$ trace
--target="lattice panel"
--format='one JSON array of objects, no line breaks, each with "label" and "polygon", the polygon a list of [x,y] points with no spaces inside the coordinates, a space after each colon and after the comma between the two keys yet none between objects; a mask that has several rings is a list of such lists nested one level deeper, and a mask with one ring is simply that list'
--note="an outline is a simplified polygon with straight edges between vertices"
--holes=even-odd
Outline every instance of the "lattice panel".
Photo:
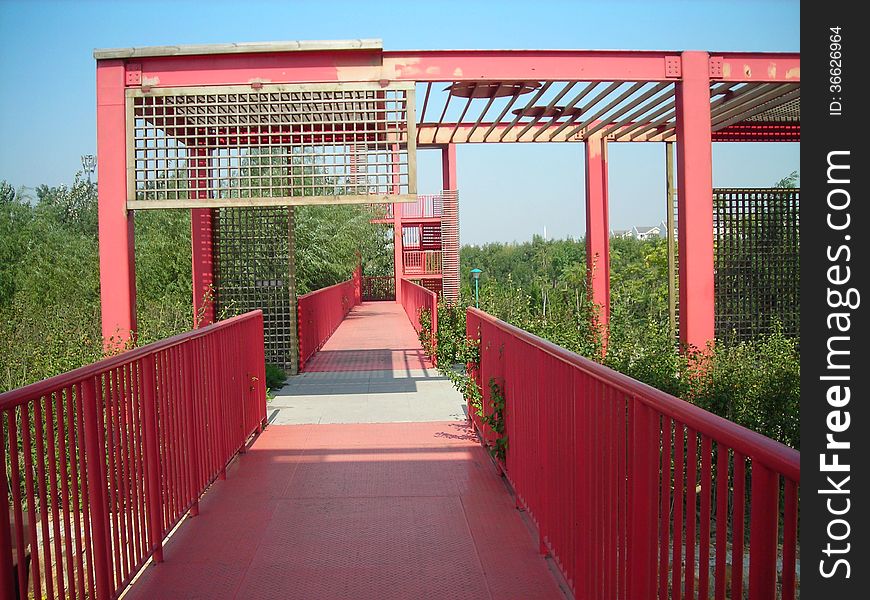
[{"label": "lattice panel", "polygon": [[296,301],[295,278],[291,268],[291,207],[258,207],[254,208],[226,208],[213,210],[213,230],[215,254],[216,306],[219,313],[237,314],[256,309],[263,309],[266,362],[291,370],[296,351]]},{"label": "lattice panel", "polygon": [[128,90],[128,206],[132,208],[165,208],[208,207],[359,202],[391,202],[416,200],[416,153],[413,85],[341,84],[264,85],[257,91],[248,86],[224,87]]},{"label": "lattice panel", "polygon": [[442,263],[442,289],[444,298],[449,301],[454,302],[459,300],[459,277],[460,273],[459,254],[460,247],[459,228],[458,190],[444,190],[442,192],[443,212],[441,222]]},{"label": "lattice panel", "polygon": [[785,103],[777,105],[756,115],[747,118],[746,121],[753,122],[800,122],[800,98],[796,98]]},{"label": "lattice panel", "polygon": [[800,327],[799,190],[795,189],[716,189],[714,195],[716,334],[719,339],[747,339],[771,331],[775,321],[781,322],[785,335],[798,336]]}]

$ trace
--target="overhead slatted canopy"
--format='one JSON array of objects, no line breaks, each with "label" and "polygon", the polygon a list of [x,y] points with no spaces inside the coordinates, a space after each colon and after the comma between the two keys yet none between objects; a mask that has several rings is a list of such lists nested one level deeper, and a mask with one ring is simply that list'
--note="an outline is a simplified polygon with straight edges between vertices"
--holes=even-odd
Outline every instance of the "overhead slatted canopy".
[{"label": "overhead slatted canopy", "polygon": [[[533,142],[571,142],[582,141],[594,135],[618,142],[651,142],[674,141],[676,137],[676,83],[669,81],[593,81],[461,81],[456,82],[431,82],[417,85],[418,111],[417,141],[419,145],[438,145],[450,143]],[[712,141],[798,141],[800,120],[800,83],[715,82],[710,87]]]}]

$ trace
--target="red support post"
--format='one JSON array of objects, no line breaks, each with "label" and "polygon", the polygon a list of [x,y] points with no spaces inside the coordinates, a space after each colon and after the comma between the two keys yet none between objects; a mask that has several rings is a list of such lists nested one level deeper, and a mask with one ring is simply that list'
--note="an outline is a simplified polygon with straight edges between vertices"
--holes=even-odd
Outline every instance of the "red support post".
[{"label": "red support post", "polygon": [[126,210],[127,191],[126,150],[125,67],[121,60],[98,61],[97,68],[97,153],[99,180],[98,195],[100,280],[102,331],[106,346],[121,347],[137,330],[133,213]]},{"label": "red support post", "polygon": [[690,51],[682,53],[682,80],[676,84],[676,112],[678,203],[678,237],[680,318],[680,342],[702,349],[714,338],[713,212],[712,207],[712,160],[709,63],[707,52]]},{"label": "red support post", "polygon": [[[396,302],[400,302],[401,288],[402,279],[404,275],[403,229],[402,221],[403,207],[403,203],[393,203],[394,254],[394,285]],[[392,175],[393,183],[392,194],[400,194],[399,183],[399,173],[397,172]],[[398,149],[398,145],[393,145],[391,161],[395,165],[399,164]]]},{"label": "red support post", "polygon": [[604,333],[609,323],[610,303],[609,222],[607,148],[606,141],[600,137],[594,136],[585,142],[586,150],[586,245],[587,279],[591,292],[592,301],[599,306],[598,323]]},{"label": "red support post", "polygon": [[[212,209],[191,209],[193,294],[194,326],[201,327],[214,322],[213,281]],[[207,195],[210,161],[207,148],[195,148],[191,151],[194,156],[191,161],[195,167],[191,172],[191,187],[198,188],[190,194],[193,199],[205,199]]]},{"label": "red support post", "polygon": [[354,294],[354,298],[353,305],[355,306],[361,304],[362,278],[362,266],[360,262],[358,262],[357,266],[354,270],[352,276]]}]

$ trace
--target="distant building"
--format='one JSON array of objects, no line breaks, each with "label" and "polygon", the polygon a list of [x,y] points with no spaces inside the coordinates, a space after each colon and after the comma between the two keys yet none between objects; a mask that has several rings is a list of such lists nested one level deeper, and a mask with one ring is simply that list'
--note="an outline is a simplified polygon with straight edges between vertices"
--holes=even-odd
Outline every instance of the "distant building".
[{"label": "distant building", "polygon": [[610,234],[612,238],[629,238],[641,240],[647,240],[657,238],[663,238],[667,236],[667,228],[663,223],[656,226],[635,226],[627,230],[612,230]]},{"label": "distant building", "polygon": [[666,237],[666,229],[660,226],[644,227],[639,227],[635,226],[632,231],[634,239],[645,240],[655,238]]}]

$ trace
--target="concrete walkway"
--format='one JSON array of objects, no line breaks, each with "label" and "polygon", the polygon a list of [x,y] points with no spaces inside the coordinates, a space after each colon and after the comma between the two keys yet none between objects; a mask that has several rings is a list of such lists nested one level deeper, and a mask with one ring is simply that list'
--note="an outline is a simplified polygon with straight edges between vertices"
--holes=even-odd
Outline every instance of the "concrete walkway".
[{"label": "concrete walkway", "polygon": [[304,373],[290,379],[266,408],[272,424],[366,423],[453,421],[466,419],[465,402],[449,381],[438,373],[423,353],[416,335],[401,305],[391,302],[370,302],[354,307],[345,320],[323,347],[309,362]]}]

